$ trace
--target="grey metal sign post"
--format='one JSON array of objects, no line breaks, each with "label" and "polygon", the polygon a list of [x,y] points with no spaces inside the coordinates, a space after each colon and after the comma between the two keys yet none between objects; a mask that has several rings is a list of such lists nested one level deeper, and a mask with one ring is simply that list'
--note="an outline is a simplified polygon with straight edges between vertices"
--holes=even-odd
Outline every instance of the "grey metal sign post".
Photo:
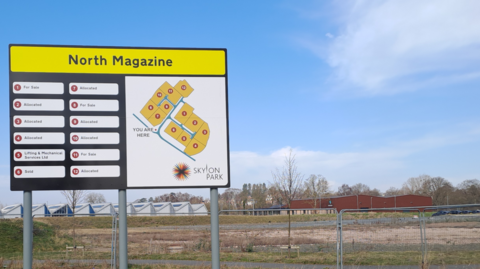
[{"label": "grey metal sign post", "polygon": [[128,269],[128,245],[127,222],[127,214],[126,209],[127,199],[126,190],[119,190],[119,205],[118,203],[119,209],[119,261],[120,269]]},{"label": "grey metal sign post", "polygon": [[212,264],[212,269],[220,269],[220,257],[219,234],[219,221],[218,198],[218,188],[210,188],[210,202],[211,224],[211,242]]},{"label": "grey metal sign post", "polygon": [[32,191],[24,191],[23,204],[23,223],[24,227],[23,228],[23,269],[32,269],[33,259],[32,255],[33,249],[33,229],[32,206]]}]

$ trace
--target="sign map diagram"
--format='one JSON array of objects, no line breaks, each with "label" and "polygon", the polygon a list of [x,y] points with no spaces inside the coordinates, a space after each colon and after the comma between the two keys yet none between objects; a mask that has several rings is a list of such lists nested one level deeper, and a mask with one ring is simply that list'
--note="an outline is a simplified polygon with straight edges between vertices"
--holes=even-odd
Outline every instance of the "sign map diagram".
[{"label": "sign map diagram", "polygon": [[[204,150],[207,144],[210,134],[210,130],[208,124],[193,112],[194,108],[184,101],[194,90],[186,80],[180,80],[173,88],[168,82],[164,82],[155,92],[139,113],[153,126],[152,132],[156,134],[164,141],[194,161],[196,160],[191,156],[198,154]],[[146,128],[150,128],[135,113],[134,115]],[[183,146],[175,146],[179,143],[172,143],[171,139],[179,142]]]}]

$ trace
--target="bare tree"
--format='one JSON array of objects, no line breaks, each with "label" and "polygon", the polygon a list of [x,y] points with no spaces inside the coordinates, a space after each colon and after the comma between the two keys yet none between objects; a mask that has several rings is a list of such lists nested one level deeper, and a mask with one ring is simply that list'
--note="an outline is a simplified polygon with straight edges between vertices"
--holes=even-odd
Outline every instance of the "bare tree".
[{"label": "bare tree", "polygon": [[99,193],[92,192],[87,194],[85,200],[86,202],[91,204],[104,203],[106,202],[106,200],[103,194]]},{"label": "bare tree", "polygon": [[317,199],[319,199],[328,193],[329,193],[330,186],[328,182],[324,176],[320,175],[315,175],[313,174],[309,176],[309,178],[305,181],[304,186],[304,194],[306,198],[313,198],[312,206],[317,209]]},{"label": "bare tree", "polygon": [[402,190],[394,187],[391,187],[385,191],[385,196],[396,196],[401,195],[403,194]]},{"label": "bare tree", "polygon": [[351,187],[347,184],[341,184],[343,185],[338,188],[338,190],[337,195],[340,196],[345,196],[352,195],[353,193],[353,191]]},{"label": "bare tree", "polygon": [[428,175],[424,174],[417,177],[413,177],[408,179],[403,185],[403,187],[406,192],[406,194],[414,194],[419,195],[426,194],[425,185],[426,187],[425,182],[431,179],[432,178]]},{"label": "bare tree", "polygon": [[[284,166],[280,169],[278,168],[274,171],[272,171],[272,176],[273,180],[270,184],[274,186],[278,190],[283,202],[287,204],[288,208],[290,209],[292,201],[297,198],[304,180],[304,176],[298,172],[297,167],[295,156],[291,149],[289,153],[286,157],[285,155]],[[291,250],[291,210],[288,210],[288,252],[290,258]]]},{"label": "bare tree", "polygon": [[69,206],[71,207],[73,214],[72,223],[73,221],[72,229],[73,227],[73,243],[75,251],[76,251],[76,242],[75,225],[76,227],[75,218],[75,210],[77,205],[82,202],[87,194],[87,191],[83,190],[64,190],[60,193],[62,193],[66,199]]},{"label": "bare tree", "polygon": [[359,194],[368,195],[371,191],[371,190],[369,186],[365,184],[361,183],[354,184],[356,185],[351,186],[353,196],[354,195],[361,195]]}]

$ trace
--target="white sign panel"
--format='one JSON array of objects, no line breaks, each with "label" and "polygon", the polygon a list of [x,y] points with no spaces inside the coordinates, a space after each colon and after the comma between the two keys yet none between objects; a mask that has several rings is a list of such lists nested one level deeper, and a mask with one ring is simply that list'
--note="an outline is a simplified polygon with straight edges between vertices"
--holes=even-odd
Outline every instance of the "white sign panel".
[{"label": "white sign panel", "polygon": [[126,77],[126,109],[127,119],[126,126],[127,152],[127,187],[132,188],[163,187],[175,187],[226,186],[229,181],[227,122],[226,87],[225,77],[136,77]]}]

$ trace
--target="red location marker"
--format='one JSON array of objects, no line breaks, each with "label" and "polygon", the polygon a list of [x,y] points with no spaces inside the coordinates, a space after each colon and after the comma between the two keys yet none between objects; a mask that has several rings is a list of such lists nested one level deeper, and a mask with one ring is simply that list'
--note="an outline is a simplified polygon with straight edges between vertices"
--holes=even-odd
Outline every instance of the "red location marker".
[{"label": "red location marker", "polygon": [[186,136],[182,136],[181,140],[182,138],[182,141],[186,141],[187,139],[187,137]]},{"label": "red location marker", "polygon": [[72,137],[72,141],[77,142],[79,139],[80,138],[76,135],[73,135]]},{"label": "red location marker", "polygon": [[172,127],[171,130],[174,134],[176,132],[176,128],[174,127]]},{"label": "red location marker", "polygon": [[168,93],[171,94],[173,93],[173,89],[169,88],[171,89],[168,89]]},{"label": "red location marker", "polygon": [[193,148],[196,148],[194,149],[198,148],[198,144],[196,143],[194,143],[193,146]]},{"label": "red location marker", "polygon": [[14,105],[16,108],[20,108],[21,106],[21,102],[17,101],[14,103]]},{"label": "red location marker", "polygon": [[182,111],[182,116],[186,116],[187,114],[187,112],[186,111]]},{"label": "red location marker", "polygon": [[165,104],[164,107],[165,109],[169,109],[170,108],[169,104]]},{"label": "red location marker", "polygon": [[182,90],[186,90],[187,86],[186,88],[186,85],[182,85],[181,88]]},{"label": "red location marker", "polygon": [[77,125],[78,123],[78,119],[74,118],[73,120],[72,118],[72,123],[73,125]]},{"label": "red location marker", "polygon": [[151,105],[149,105],[148,108],[149,110],[153,110],[153,106]]},{"label": "red location marker", "polygon": [[20,91],[21,89],[21,85],[17,84],[15,86],[14,84],[14,88],[16,91]]},{"label": "red location marker", "polygon": [[157,94],[157,97],[162,97],[163,94],[161,92],[157,92],[156,96]]},{"label": "red location marker", "polygon": [[22,153],[20,152],[16,152],[15,155],[16,158],[19,159],[22,157]]},{"label": "red location marker", "polygon": [[205,128],[202,132],[203,135],[207,135],[208,132]]},{"label": "red location marker", "polygon": [[74,168],[72,171],[72,172],[74,175],[78,175],[80,171],[78,170],[80,169]]},{"label": "red location marker", "polygon": [[71,105],[71,107],[75,109],[76,108],[78,107],[78,103],[76,102],[72,102]]},{"label": "red location marker", "polygon": [[157,113],[156,115],[155,113],[155,118],[158,119],[160,119],[161,115]]},{"label": "red location marker", "polygon": [[22,122],[23,121],[19,118],[17,118],[16,117],[15,122],[16,125],[20,125]]},{"label": "red location marker", "polygon": [[20,169],[16,169],[15,172],[16,175],[19,176],[22,174],[22,170]]},{"label": "red location marker", "polygon": [[76,85],[72,85],[71,88],[72,91],[75,92],[79,89],[78,88]]},{"label": "red location marker", "polygon": [[192,124],[195,125],[199,124],[198,123],[198,121],[197,120],[193,120]]},{"label": "red location marker", "polygon": [[78,158],[79,157],[79,153],[77,152],[73,152],[72,155],[73,158]]},{"label": "red location marker", "polygon": [[22,136],[20,135],[16,135],[15,138],[16,141],[19,142],[22,140]]}]

